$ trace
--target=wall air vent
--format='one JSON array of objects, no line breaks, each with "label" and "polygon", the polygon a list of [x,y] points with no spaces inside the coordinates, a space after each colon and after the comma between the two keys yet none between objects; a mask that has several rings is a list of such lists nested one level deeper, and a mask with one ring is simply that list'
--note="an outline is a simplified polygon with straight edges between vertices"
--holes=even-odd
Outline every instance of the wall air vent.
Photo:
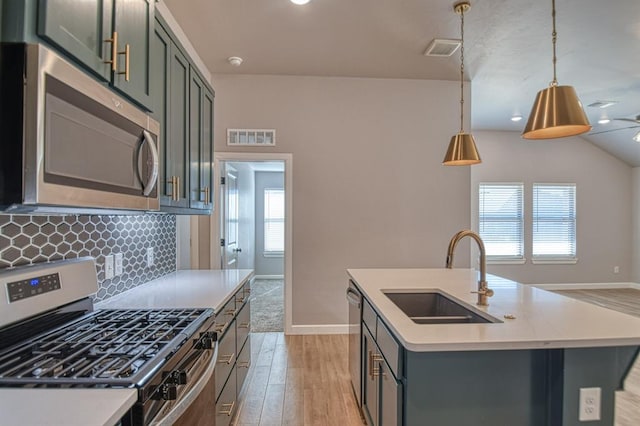
[{"label": "wall air vent", "polygon": [[425,56],[447,57],[453,55],[457,50],[460,46],[460,40],[454,39],[433,39],[424,53]]},{"label": "wall air vent", "polygon": [[276,129],[227,129],[227,146],[275,146],[276,142]]}]

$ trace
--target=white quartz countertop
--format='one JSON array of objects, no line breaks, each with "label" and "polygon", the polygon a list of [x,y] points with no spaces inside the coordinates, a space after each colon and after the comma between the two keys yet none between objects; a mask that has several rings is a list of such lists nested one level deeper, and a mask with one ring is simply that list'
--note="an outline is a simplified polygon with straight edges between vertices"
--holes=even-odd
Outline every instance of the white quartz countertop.
[{"label": "white quartz countertop", "polygon": [[177,271],[124,292],[103,301],[96,303],[95,307],[100,309],[133,308],[213,308],[217,313],[234,294],[253,274],[253,270],[241,269],[228,269],[226,270],[185,270]]},{"label": "white quartz countertop", "polygon": [[52,389],[0,388],[0,424],[7,425],[40,426],[113,426],[124,416],[137,399],[137,391],[133,389]]},{"label": "white quartz countertop", "polygon": [[[348,274],[356,283],[378,314],[390,328],[404,347],[412,351],[452,351],[592,347],[640,345],[640,318],[621,313],[530,286],[493,276],[488,276],[488,285],[496,292],[489,300],[489,306],[476,306],[477,295],[469,293],[477,289],[477,271],[468,269],[349,269]],[[384,291],[425,290],[441,290],[474,309],[504,322],[498,323],[466,324],[416,324],[406,315],[385,295]],[[514,315],[516,319],[505,319],[504,315]]]}]

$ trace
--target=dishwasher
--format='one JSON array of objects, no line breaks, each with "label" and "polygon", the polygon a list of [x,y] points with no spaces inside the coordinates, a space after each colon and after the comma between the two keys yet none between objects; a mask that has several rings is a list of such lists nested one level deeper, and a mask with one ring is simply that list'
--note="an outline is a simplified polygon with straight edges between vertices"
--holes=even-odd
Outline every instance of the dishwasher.
[{"label": "dishwasher", "polygon": [[349,368],[352,386],[361,417],[364,418],[362,411],[362,379],[361,370],[362,360],[361,356],[362,332],[362,302],[363,298],[361,293],[351,279],[346,292],[346,296],[349,303]]}]

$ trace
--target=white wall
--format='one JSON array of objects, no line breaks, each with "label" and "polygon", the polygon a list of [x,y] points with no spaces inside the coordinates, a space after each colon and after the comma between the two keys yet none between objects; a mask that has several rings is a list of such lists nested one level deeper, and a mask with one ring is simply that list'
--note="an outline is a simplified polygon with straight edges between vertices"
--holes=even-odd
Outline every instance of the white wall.
[{"label": "white wall", "polygon": [[640,283],[640,167],[635,167],[632,172],[632,234],[633,243],[632,241],[632,274],[631,278],[633,282]]},{"label": "white wall", "polygon": [[[455,82],[411,80],[272,76],[244,76],[216,75],[215,151],[293,153],[293,325],[343,324],[347,322],[346,269],[361,267],[443,267],[448,241],[457,230],[469,227],[470,191],[470,172],[468,167],[444,167],[441,163],[450,138],[459,128],[459,85]],[[226,128],[277,128],[277,146],[268,148],[230,148],[226,146]],[[469,266],[468,242],[464,242],[456,258],[456,266]]]},{"label": "white wall", "polygon": [[[623,162],[579,137],[539,141],[524,141],[517,132],[473,131],[484,163],[473,167],[471,172],[472,190],[472,225],[477,231],[478,187],[479,182],[523,182],[525,186],[525,256],[528,262],[523,265],[488,265],[488,272],[514,279],[526,283],[578,283],[601,282],[628,282],[632,276],[632,201],[632,168]],[[531,188],[533,183],[577,183],[577,235],[576,239],[578,263],[574,265],[531,264]],[[614,266],[620,266],[620,274],[613,274]]]}]

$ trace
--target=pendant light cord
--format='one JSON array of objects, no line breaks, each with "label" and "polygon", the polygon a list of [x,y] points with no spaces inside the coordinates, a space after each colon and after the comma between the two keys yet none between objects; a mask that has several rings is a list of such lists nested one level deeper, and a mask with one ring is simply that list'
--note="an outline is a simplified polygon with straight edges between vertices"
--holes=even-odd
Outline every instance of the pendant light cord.
[{"label": "pendant light cord", "polygon": [[558,86],[558,83],[556,73],[556,64],[557,60],[556,53],[556,43],[557,39],[556,22],[556,15],[555,0],[552,0],[552,23],[553,21],[552,30],[552,34],[553,56],[553,80],[549,86]]},{"label": "pendant light cord", "polygon": [[463,123],[464,95],[464,8],[462,8],[460,13],[461,19],[461,45],[460,49],[461,54],[460,79],[460,88],[461,92],[460,101],[460,133],[464,133]]}]

